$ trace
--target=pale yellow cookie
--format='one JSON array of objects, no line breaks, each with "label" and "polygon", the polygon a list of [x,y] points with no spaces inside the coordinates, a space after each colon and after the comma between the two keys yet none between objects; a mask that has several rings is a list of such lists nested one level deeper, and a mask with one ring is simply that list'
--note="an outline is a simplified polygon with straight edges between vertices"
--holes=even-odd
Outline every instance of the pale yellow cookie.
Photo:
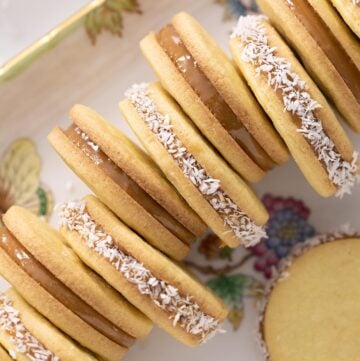
[{"label": "pale yellow cookie", "polygon": [[360,82],[359,45],[350,45],[348,37],[339,25],[334,25],[337,21],[328,8],[323,6],[321,2],[306,0],[280,0],[276,1],[270,0],[259,0],[258,3],[261,9],[270,17],[271,21],[296,51],[309,73],[326,95],[330,98],[346,121],[356,132],[360,132]]},{"label": "pale yellow cookie", "polygon": [[72,250],[66,246],[62,236],[47,224],[25,209],[13,205],[2,218],[8,230],[2,230],[0,249],[0,272],[18,291],[29,303],[58,327],[81,344],[106,359],[111,360],[122,357],[137,338],[146,336],[151,329],[150,321],[100,278],[82,263]]},{"label": "pale yellow cookie", "polygon": [[355,164],[357,156],[351,143],[325,98],[286,44],[264,16],[248,16],[240,18],[230,41],[230,46],[236,63],[239,67],[258,100],[273,122],[276,128],[286,143],[291,153],[304,175],[315,190],[321,195],[326,197],[338,192],[339,195],[349,193],[356,180],[357,165]]},{"label": "pale yellow cookie", "polygon": [[331,0],[333,4],[344,20],[347,24],[357,36],[360,39],[360,4],[359,0]]},{"label": "pale yellow cookie", "polygon": [[56,328],[24,300],[13,288],[0,295],[0,342],[7,350],[6,355],[4,350],[0,346],[0,360],[5,361],[12,360],[7,354],[11,354],[16,360],[23,361],[34,360],[36,354],[47,356],[46,360],[53,361],[59,360],[64,361],[71,361],[75,360],[84,361],[96,361],[97,359],[81,348],[72,340],[66,336]]},{"label": "pale yellow cookie", "polygon": [[360,276],[360,238],[347,238],[314,246],[297,253],[281,271],[279,278],[273,283],[272,288],[268,296],[262,326],[262,335],[269,361],[344,361],[360,359],[360,344],[358,340],[360,329],[360,289],[358,280]]},{"label": "pale yellow cookie", "polygon": [[208,144],[194,127],[189,119],[159,83],[149,85],[143,84],[132,86],[126,93],[127,99],[120,103],[121,110],[126,120],[139,138],[151,156],[189,204],[221,239],[226,244],[231,247],[236,247],[241,244],[246,245],[252,245],[258,242],[265,234],[261,226],[265,224],[268,218],[267,211],[251,189]]},{"label": "pale yellow cookie", "polygon": [[[4,347],[0,344],[0,359],[3,361],[13,361],[13,360],[10,356],[9,354]],[[1,343],[1,339],[0,341]]]},{"label": "pale yellow cookie", "polygon": [[66,131],[56,128],[50,133],[48,138],[50,143],[73,171],[126,223],[145,238],[152,245],[173,258],[179,260],[185,257],[190,249],[189,245],[195,240],[196,236],[201,234],[207,229],[204,224],[165,179],[156,166],[144,152],[98,114],[91,109],[78,105],[71,110],[71,116],[74,122]]},{"label": "pale yellow cookie", "polygon": [[224,53],[196,20],[186,13],[182,12],[174,17],[171,24],[161,29],[159,33],[151,33],[142,40],[140,44],[143,54],[154,70],[163,86],[168,90],[203,133],[239,174],[248,181],[255,182],[261,179],[267,171],[277,164],[285,162],[288,157],[287,150],[248,88]]},{"label": "pale yellow cookie", "polygon": [[61,230],[68,243],[83,260],[152,320],[167,332],[180,341],[189,346],[195,346],[204,341],[217,331],[227,314],[227,310],[223,303],[207,288],[202,285],[176,264],[147,244],[124,224],[117,219],[111,211],[94,196],[87,196],[82,202],[70,202],[60,207]]}]

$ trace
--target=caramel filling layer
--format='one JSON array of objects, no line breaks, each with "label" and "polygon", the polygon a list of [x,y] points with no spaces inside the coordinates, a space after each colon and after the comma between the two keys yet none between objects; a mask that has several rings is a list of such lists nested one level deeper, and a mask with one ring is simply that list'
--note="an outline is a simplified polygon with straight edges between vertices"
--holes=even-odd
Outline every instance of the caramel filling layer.
[{"label": "caramel filling layer", "polygon": [[84,301],[59,280],[40,263],[35,258],[5,227],[0,228],[0,248],[25,272],[42,287],[67,308],[92,327],[112,341],[124,347],[129,347],[135,342],[135,338],[129,335],[124,331],[120,329],[110,321],[104,317]]},{"label": "caramel filling layer", "polygon": [[326,55],[354,95],[357,101],[360,102],[360,72],[356,65],[352,60],[343,47],[340,41],[336,37],[331,30],[307,0],[292,0],[294,7],[294,13],[298,19],[304,26]]},{"label": "caramel filling layer", "polygon": [[68,138],[102,169],[106,175],[110,177],[115,182],[139,204],[166,228],[184,243],[187,245],[191,244],[195,237],[192,233],[188,231],[185,227],[174,218],[147,193],[120,168],[97,146],[89,140],[82,137],[80,132],[75,124],[72,124],[65,132]]},{"label": "caramel filling layer", "polygon": [[184,45],[179,35],[176,31],[173,25],[167,25],[158,32],[157,36],[158,42],[178,69],[188,83],[196,93],[204,104],[238,144],[257,165],[264,170],[269,170],[274,167],[274,163],[268,155],[260,145],[247,130],[210,81],[199,67],[196,61]]}]

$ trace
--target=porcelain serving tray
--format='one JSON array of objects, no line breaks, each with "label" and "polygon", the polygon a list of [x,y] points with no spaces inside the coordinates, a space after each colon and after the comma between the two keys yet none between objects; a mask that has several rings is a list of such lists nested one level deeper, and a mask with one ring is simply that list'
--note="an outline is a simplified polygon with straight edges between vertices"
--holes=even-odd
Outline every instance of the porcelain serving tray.
[{"label": "porcelain serving tray", "polygon": [[[0,69],[0,213],[15,203],[29,208],[53,224],[58,223],[53,208],[57,203],[79,198],[90,191],[65,165],[47,143],[46,136],[55,125],[65,126],[69,123],[67,112],[74,103],[82,103],[95,109],[136,140],[119,113],[118,104],[128,86],[135,82],[151,81],[156,78],[140,53],[138,42],[149,31],[160,28],[178,11],[185,10],[193,14],[215,38],[226,52],[228,36],[238,14],[257,10],[252,0],[220,0],[216,2],[209,0],[154,1],[143,0],[138,4],[132,1],[127,1],[130,11],[124,12],[120,6],[109,14],[108,3],[126,3],[122,1],[101,1],[94,1],[12,61]],[[197,243],[187,261],[188,265],[224,299],[230,308],[229,320],[225,324],[226,334],[218,336],[197,349],[190,349],[176,342],[159,329],[155,329],[147,339],[136,344],[125,359],[131,361],[139,360],[176,361],[190,360],[203,361],[227,360],[262,361],[263,357],[258,347],[255,335],[257,316],[256,306],[272,267],[288,252],[291,246],[314,234],[336,229],[344,224],[349,224],[355,229],[359,229],[360,187],[355,188],[352,195],[341,198],[323,199],[311,189],[294,163],[290,162],[270,172],[256,187],[271,215],[268,231],[271,241],[250,250],[240,249],[232,252],[226,248],[220,251],[213,244],[210,237]],[[360,150],[360,139],[344,125],[356,147]],[[117,35],[121,22],[124,28],[121,37]],[[7,287],[6,282],[0,279],[0,290]],[[104,31],[105,24],[111,31]],[[91,12],[97,6],[97,13]]]}]

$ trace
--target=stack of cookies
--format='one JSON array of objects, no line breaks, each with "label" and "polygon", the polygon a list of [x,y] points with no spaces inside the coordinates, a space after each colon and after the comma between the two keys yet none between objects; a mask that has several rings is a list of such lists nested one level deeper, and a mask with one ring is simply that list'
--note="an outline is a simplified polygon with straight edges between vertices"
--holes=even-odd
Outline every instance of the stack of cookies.
[{"label": "stack of cookies", "polygon": [[[186,257],[195,241],[210,229],[229,247],[253,246],[265,238],[268,213],[249,184],[263,179],[271,169],[286,162],[291,154],[311,186],[323,197],[348,194],[359,178],[357,154],[328,102],[332,102],[351,127],[360,133],[360,45],[350,28],[357,34],[356,12],[352,13],[339,1],[333,1],[344,21],[327,0],[260,0],[259,4],[268,16],[253,15],[240,18],[229,40],[234,62],[230,60],[195,19],[183,12],[176,15],[169,24],[145,37],[140,44],[143,53],[160,81],[149,84],[141,83],[130,86],[120,104],[120,110],[146,152],[95,111],[83,105],[75,105],[70,111],[70,122],[67,129],[55,128],[48,137],[50,143],[64,161],[95,194],[59,206],[60,230],[55,230],[22,208],[12,207],[3,217],[4,226],[0,230],[0,273],[15,287],[0,296],[0,357],[6,360],[19,354],[21,360],[120,360],[135,341],[149,335],[153,322],[185,345],[197,346],[222,331],[221,324],[228,314],[222,301],[185,269],[180,261]],[[274,360],[288,360],[294,356],[303,337],[310,345],[313,337],[298,325],[313,307],[318,296],[314,294],[301,309],[304,315],[290,322],[283,307],[301,307],[291,302],[307,272],[315,285],[309,284],[311,294],[324,274],[321,267],[314,268],[318,261],[342,265],[350,253],[358,252],[358,244],[353,240],[344,240],[310,253],[304,266],[290,266],[295,282],[273,287],[264,311],[261,333]],[[295,336],[279,344],[279,332],[285,329],[284,340],[290,328]],[[322,311],[322,316],[336,312],[337,303]],[[335,334],[325,333],[324,339],[327,343]],[[344,255],[334,260],[330,252]],[[314,359],[315,349],[309,352],[309,359]],[[287,43],[297,52],[300,62]]]}]

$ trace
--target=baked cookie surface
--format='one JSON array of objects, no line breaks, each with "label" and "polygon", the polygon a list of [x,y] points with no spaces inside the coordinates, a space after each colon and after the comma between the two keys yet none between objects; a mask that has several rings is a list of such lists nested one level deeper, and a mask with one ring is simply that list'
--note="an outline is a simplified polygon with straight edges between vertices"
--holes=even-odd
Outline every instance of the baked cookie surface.
[{"label": "baked cookie surface", "polygon": [[360,0],[331,0],[332,3],[347,24],[357,36],[360,39]]},{"label": "baked cookie surface", "polygon": [[325,361],[335,361],[360,360],[360,346],[356,336],[360,331],[360,306],[358,301],[360,296],[360,288],[358,284],[358,279],[360,271],[360,238],[347,238],[316,245],[296,255],[282,270],[269,295],[262,324],[262,333],[265,342],[269,361],[308,361],[312,360]]}]

